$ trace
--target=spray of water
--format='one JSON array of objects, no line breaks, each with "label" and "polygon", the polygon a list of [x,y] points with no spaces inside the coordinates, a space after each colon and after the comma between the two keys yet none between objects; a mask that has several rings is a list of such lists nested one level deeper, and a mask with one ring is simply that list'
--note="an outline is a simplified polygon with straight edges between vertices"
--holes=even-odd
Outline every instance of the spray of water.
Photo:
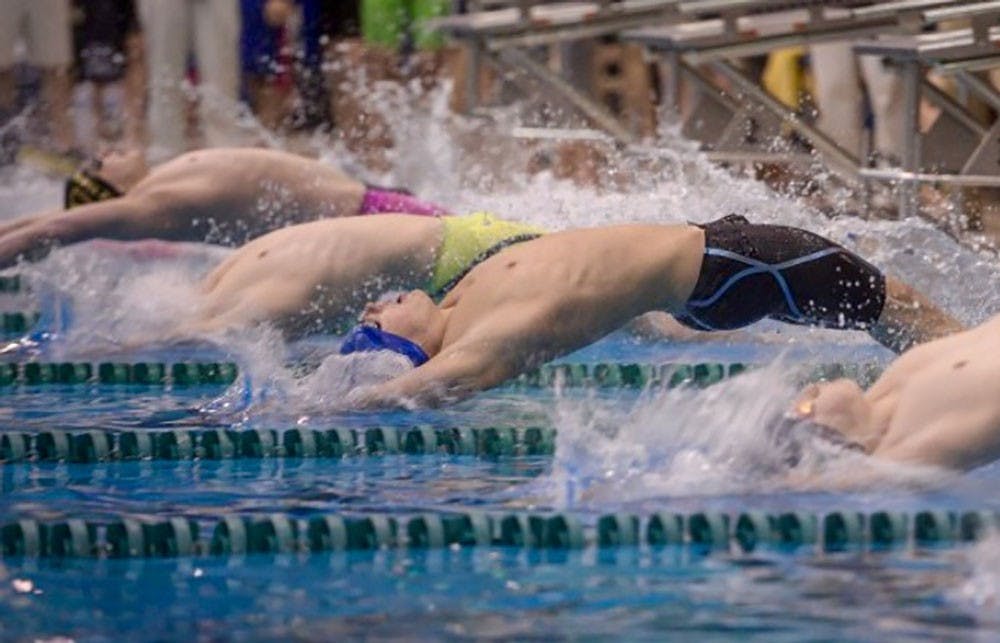
[{"label": "spray of water", "polygon": [[975,609],[978,617],[986,624],[997,625],[1000,621],[997,617],[997,608],[1000,604],[1000,536],[994,531],[993,533],[961,554],[961,563],[967,575],[965,579],[946,595],[952,602]]},{"label": "spray of water", "polygon": [[[528,142],[507,136],[518,115],[517,106],[502,111],[491,124],[456,116],[447,110],[447,86],[427,90],[418,84],[365,83],[368,106],[380,114],[394,143],[388,171],[372,171],[340,141],[315,137],[322,159],[340,164],[369,181],[407,186],[458,211],[485,210],[557,229],[628,222],[703,222],[736,211],[756,221],[806,227],[856,249],[884,268],[915,284],[966,321],[975,322],[1000,308],[1000,291],[980,287],[992,281],[998,267],[995,257],[963,247],[922,221],[874,222],[851,216],[827,218],[799,200],[778,195],[763,184],[708,163],[670,127],[664,130],[665,148],[620,152],[608,146],[600,149],[607,161],[599,167],[596,184],[582,186],[547,171],[527,172],[533,157],[551,150],[553,143]],[[775,459],[773,445],[761,439],[761,428],[782,411],[794,390],[781,368],[774,367],[701,391],[652,392],[628,412],[602,406],[598,401],[561,400],[552,421],[560,431],[558,455],[546,491],[566,504],[594,499],[771,488],[785,484],[791,469]],[[191,288],[207,267],[195,259],[176,258],[175,268],[156,261],[147,268],[119,263],[84,251],[62,250],[32,271],[38,281],[73,301],[74,324],[63,331],[73,346],[93,348],[94,343],[136,328],[153,328],[191,305]],[[248,408],[280,408],[288,414],[338,406],[352,387],[392,374],[394,366],[371,356],[317,358],[318,368],[308,376],[286,366],[290,349],[272,333],[254,331],[226,340],[225,347],[249,377],[217,404],[225,414],[245,414]],[[24,213],[12,200],[30,196],[41,182],[54,199],[58,186],[44,179],[16,174],[13,185],[0,191],[4,215]],[[261,185],[263,215],[276,214],[289,203],[280,193]],[[823,343],[825,334],[794,335],[802,343]]]}]

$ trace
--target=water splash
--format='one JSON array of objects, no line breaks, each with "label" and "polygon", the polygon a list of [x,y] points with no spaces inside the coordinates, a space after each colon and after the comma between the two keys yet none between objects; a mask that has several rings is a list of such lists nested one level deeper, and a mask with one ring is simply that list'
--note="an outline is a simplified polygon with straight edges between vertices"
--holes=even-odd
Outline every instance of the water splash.
[{"label": "water splash", "polygon": [[[855,216],[825,217],[804,201],[777,194],[762,183],[711,164],[668,126],[661,149],[626,152],[600,145],[596,183],[584,186],[558,176],[554,170],[528,171],[539,154],[555,153],[556,143],[512,139],[508,134],[520,118],[517,105],[499,111],[492,122],[466,118],[447,111],[447,85],[428,90],[419,84],[373,83],[358,77],[367,105],[380,115],[393,142],[388,169],[371,167],[342,141],[318,135],[311,140],[325,162],[334,162],[375,183],[406,185],[458,212],[484,209],[556,229],[629,222],[704,222],[731,212],[744,213],[754,221],[802,226],[841,242],[914,285],[971,324],[1000,309],[1000,291],[981,287],[992,282],[1000,264],[994,256],[965,248],[921,220],[867,221]],[[560,398],[554,420],[560,432],[559,449],[547,492],[567,503],[587,502],[589,498],[641,498],[659,495],[765,490],[786,484],[790,468],[775,460],[768,442],[761,439],[761,427],[783,410],[795,387],[777,365],[701,391],[672,391],[647,394],[635,407],[625,409],[595,399]],[[153,330],[191,305],[191,289],[212,261],[187,258],[140,265],[109,258],[82,248],[58,251],[45,263],[25,268],[41,284],[73,299],[74,325],[64,330],[69,347],[90,350],[136,328]],[[278,408],[302,414],[326,407],[336,408],[351,386],[391,374],[391,366],[369,365],[372,360],[316,355],[308,375],[288,366],[290,347],[266,332],[250,332],[226,339],[225,348],[251,377],[243,388],[235,387],[217,406],[236,417],[250,408]],[[25,213],[19,201],[30,202],[33,210],[58,206],[59,184],[17,167],[0,188],[0,213],[6,216]],[[824,346],[828,333],[796,333],[795,342]],[[285,202],[266,192],[267,214]],[[267,143],[288,149],[290,142],[272,138]]]},{"label": "water splash", "polygon": [[766,493],[820,488],[861,489],[874,481],[894,486],[922,486],[938,484],[954,476],[935,469],[880,462],[800,430],[781,430],[781,421],[798,390],[802,372],[781,357],[767,367],[744,373],[705,389],[681,388],[648,391],[627,411],[594,396],[584,402],[558,397],[550,419],[558,432],[556,453],[551,471],[537,481],[537,494],[562,507],[617,504],[682,496]]},{"label": "water splash", "polygon": [[994,625],[1000,624],[1000,620],[997,616],[997,609],[1000,605],[1000,535],[993,529],[985,538],[960,554],[960,566],[965,568],[965,579],[945,595],[953,602],[976,609],[978,618]]},{"label": "water splash", "polygon": [[413,368],[409,360],[400,355],[385,352],[345,355],[328,355],[314,368],[288,367],[283,357],[283,343],[279,341],[270,344],[271,351],[262,350],[263,342],[248,346],[241,352],[240,379],[221,396],[205,405],[201,410],[206,417],[218,422],[245,424],[253,422],[264,423],[268,422],[305,424],[314,416],[327,417],[338,412],[350,410],[350,393],[359,388],[387,381]]}]

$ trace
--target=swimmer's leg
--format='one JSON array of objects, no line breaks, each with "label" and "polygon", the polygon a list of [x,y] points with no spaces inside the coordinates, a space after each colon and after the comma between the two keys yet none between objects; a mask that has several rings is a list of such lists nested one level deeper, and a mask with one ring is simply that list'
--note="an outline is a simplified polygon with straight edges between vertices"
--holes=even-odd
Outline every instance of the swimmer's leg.
[{"label": "swimmer's leg", "polygon": [[886,296],[882,312],[877,322],[869,331],[872,337],[895,352],[901,352],[912,346],[965,330],[963,325],[916,290],[893,277],[886,276]]}]

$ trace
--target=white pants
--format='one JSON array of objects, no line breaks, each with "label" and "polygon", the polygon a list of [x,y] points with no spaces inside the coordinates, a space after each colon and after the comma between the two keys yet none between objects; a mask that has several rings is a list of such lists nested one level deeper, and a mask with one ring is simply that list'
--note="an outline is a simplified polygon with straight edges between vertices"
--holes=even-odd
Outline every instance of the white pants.
[{"label": "white pants", "polygon": [[0,69],[10,69],[15,63],[14,48],[19,35],[23,35],[27,46],[27,60],[29,64],[49,69],[68,68],[72,61],[70,0],[0,0]]},{"label": "white pants", "polygon": [[902,118],[903,89],[901,76],[890,68],[886,68],[878,56],[859,56],[855,65],[855,56],[848,41],[812,45],[810,49],[817,104],[820,112],[818,127],[852,154],[860,154],[863,123],[862,98],[858,70],[860,65],[861,76],[866,85],[874,118],[874,148],[879,154],[901,159],[905,136],[905,125]]},{"label": "white pants", "polygon": [[211,146],[235,145],[239,70],[238,42],[240,30],[239,0],[139,0],[145,42],[150,88],[148,126],[151,159],[160,160],[177,154],[185,150],[185,99],[183,88],[188,52],[194,52],[200,77],[201,101],[200,117],[207,144]]}]

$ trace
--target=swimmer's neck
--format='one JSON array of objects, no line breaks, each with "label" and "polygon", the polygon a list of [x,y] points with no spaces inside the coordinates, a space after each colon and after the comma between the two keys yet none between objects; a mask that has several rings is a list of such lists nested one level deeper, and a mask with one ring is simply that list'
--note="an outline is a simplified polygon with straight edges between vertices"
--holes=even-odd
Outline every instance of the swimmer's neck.
[{"label": "swimmer's neck", "polygon": [[437,312],[420,335],[409,339],[420,346],[429,357],[433,358],[440,353],[447,343],[448,337],[449,324],[454,308],[454,304],[447,306],[441,305],[437,306]]}]

